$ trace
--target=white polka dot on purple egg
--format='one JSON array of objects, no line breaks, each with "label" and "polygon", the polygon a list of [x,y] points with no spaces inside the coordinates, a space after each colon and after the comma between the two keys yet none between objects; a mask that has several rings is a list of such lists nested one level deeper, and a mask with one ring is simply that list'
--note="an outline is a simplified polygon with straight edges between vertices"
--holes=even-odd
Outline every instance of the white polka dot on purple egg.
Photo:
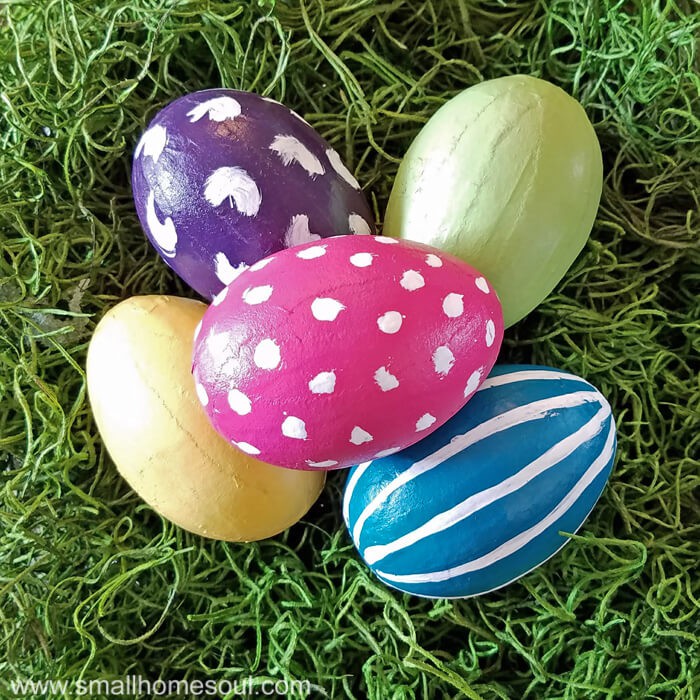
[{"label": "white polka dot on purple egg", "polygon": [[355,189],[359,190],[360,186],[353,174],[347,168],[342,161],[339,154],[333,148],[328,148],[326,151],[326,155],[331,165],[337,174],[348,184]]},{"label": "white polka dot on purple egg", "polygon": [[176,249],[178,241],[178,233],[172,218],[168,216],[161,222],[155,209],[155,195],[152,190],[147,198],[146,209],[146,224],[155,242],[165,257],[172,258],[176,256]]},{"label": "white polka dot on purple egg", "polygon": [[356,213],[351,213],[348,218],[348,223],[351,233],[357,235],[371,235],[371,228],[367,221],[360,215]]},{"label": "white polka dot on purple egg", "polygon": [[168,140],[168,136],[166,128],[160,125],[155,125],[149,129],[144,133],[139,141],[135,150],[134,157],[139,158],[143,152],[144,158],[150,156],[153,160],[155,164],[165,148]]},{"label": "white polka dot on purple egg", "polygon": [[220,252],[216,254],[214,261],[215,263],[215,274],[222,284],[227,285],[236,279],[241,274],[248,269],[248,265],[246,263],[242,262],[235,266],[231,264],[228,258],[224,252]]},{"label": "white polka dot on purple egg", "polygon": [[319,175],[325,174],[325,169],[318,158],[297,138],[288,134],[277,134],[268,148],[278,155],[285,166],[296,164],[300,165],[312,179]]},{"label": "white polka dot on purple egg", "polygon": [[426,263],[431,267],[437,268],[442,267],[443,263],[440,257],[431,253],[426,255]]},{"label": "white polka dot on purple egg", "polygon": [[214,306],[218,306],[226,299],[228,292],[228,287],[224,287],[218,294],[213,297],[212,304]]},{"label": "white polka dot on purple egg", "polygon": [[250,217],[256,216],[262,202],[262,196],[256,182],[246,170],[237,166],[225,166],[216,169],[207,178],[203,193],[206,200],[215,208],[222,205],[234,208],[243,215]]},{"label": "white polka dot on purple egg", "polygon": [[307,121],[300,115],[294,111],[290,109],[289,112],[290,114],[299,120],[303,123],[308,126],[310,126],[309,122]]},{"label": "white polka dot on purple egg", "polygon": [[237,118],[241,113],[241,106],[239,102],[233,98],[228,96],[220,96],[197,104],[185,115],[190,118],[190,123],[195,123],[201,120],[204,116],[208,117],[209,121],[220,122]]},{"label": "white polka dot on purple egg", "polygon": [[304,244],[322,239],[320,235],[314,234],[310,231],[308,215],[304,214],[298,214],[293,216],[285,234],[285,246],[289,248]]}]

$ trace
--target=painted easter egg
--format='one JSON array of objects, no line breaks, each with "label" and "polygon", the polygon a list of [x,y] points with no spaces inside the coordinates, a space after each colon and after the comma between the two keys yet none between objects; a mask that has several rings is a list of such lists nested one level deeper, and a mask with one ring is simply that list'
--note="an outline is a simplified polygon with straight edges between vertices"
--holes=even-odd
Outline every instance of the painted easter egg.
[{"label": "painted easter egg", "polygon": [[331,235],[374,233],[373,217],[360,186],[334,149],[302,117],[276,101],[247,92],[225,89],[213,89],[188,94],[172,102],[157,114],[135,148],[131,181],[137,212],[145,232],[167,264],[195,290],[210,299],[249,265],[276,251]]},{"label": "painted easter egg", "polygon": [[90,344],[87,359],[87,381],[91,407],[103,441],[119,471],[134,490],[160,514],[189,531],[211,538],[234,541],[249,541],[267,538],[293,525],[307,512],[322,490],[325,475],[311,472],[294,472],[262,463],[229,444],[213,430],[198,400],[190,370],[193,333],[207,306],[181,297],[143,296],[126,299],[108,312],[99,323]]},{"label": "painted easter egg", "polygon": [[369,567],[385,584],[414,595],[436,598],[467,597],[495,590],[519,578],[552,557],[569,539],[559,532],[576,533],[594,506],[610,475],[616,448],[615,424],[608,402],[591,384],[571,374],[540,366],[497,366],[466,406],[442,427],[422,441],[393,456],[360,464],[350,472],[345,488],[343,515],[353,542]]},{"label": "painted easter egg", "polygon": [[228,440],[268,463],[299,469],[336,469],[406,448],[440,426],[463,406],[493,366],[503,337],[500,303],[485,277],[462,261],[427,246],[378,236],[342,236],[276,253],[251,266],[218,295],[205,315],[195,343],[193,369],[204,405],[215,428]]},{"label": "painted easter egg", "polygon": [[602,188],[602,158],[599,142],[585,111],[577,101],[550,82],[518,74],[484,82],[462,92],[439,109],[418,134],[400,165],[385,215],[383,234],[427,243],[443,249],[474,265],[492,282],[501,299],[506,327],[515,323],[537,306],[556,286],[585,245],[595,219]]}]

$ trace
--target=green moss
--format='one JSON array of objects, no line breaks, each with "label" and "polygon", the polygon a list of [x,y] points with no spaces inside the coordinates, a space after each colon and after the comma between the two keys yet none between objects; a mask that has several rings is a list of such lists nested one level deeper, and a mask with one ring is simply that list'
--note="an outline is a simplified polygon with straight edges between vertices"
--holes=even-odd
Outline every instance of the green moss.
[{"label": "green moss", "polygon": [[[700,15],[692,2],[554,0],[474,3],[464,0],[255,2],[125,0],[10,0],[0,11],[0,465],[0,678],[205,677],[308,678],[330,698],[697,698],[700,693],[698,605],[698,472],[700,396],[697,371],[699,340],[700,81],[696,54]],[[104,453],[86,401],[83,369],[87,342],[98,318],[115,302],[132,294],[162,292],[191,295],[149,248],[137,222],[128,185],[131,153],[142,129],[159,108],[183,92],[220,85],[255,90],[286,101],[329,138],[368,189],[377,213],[383,212],[398,161],[419,128],[448,98],[477,81],[519,71],[550,79],[582,100],[605,150],[606,178],[602,203],[590,243],[553,295],[508,335],[501,359],[551,364],[586,376],[611,399],[619,424],[619,457],[610,485],[577,539],[546,565],[502,591],[474,600],[433,602],[400,595],[380,585],[359,561],[342,527],[339,504],[344,474],[333,474],[324,495],[302,524],[273,540],[243,546],[203,541],[161,520],[128,489]]]}]

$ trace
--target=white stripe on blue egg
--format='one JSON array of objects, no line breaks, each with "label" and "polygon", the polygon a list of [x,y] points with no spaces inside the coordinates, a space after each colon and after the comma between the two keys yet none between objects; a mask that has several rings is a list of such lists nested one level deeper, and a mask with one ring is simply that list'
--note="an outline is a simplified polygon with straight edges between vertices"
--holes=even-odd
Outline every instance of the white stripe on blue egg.
[{"label": "white stripe on blue egg", "polygon": [[499,588],[527,573],[556,553],[568,540],[558,532],[576,532],[596,503],[612,468],[616,448],[615,425],[608,402],[592,385],[576,376],[544,367],[522,366],[500,366],[494,369],[467,405],[458,414],[427,438],[400,453],[360,465],[351,470],[345,489],[343,515],[355,545],[374,573],[387,584],[415,595],[440,598],[468,597]]}]

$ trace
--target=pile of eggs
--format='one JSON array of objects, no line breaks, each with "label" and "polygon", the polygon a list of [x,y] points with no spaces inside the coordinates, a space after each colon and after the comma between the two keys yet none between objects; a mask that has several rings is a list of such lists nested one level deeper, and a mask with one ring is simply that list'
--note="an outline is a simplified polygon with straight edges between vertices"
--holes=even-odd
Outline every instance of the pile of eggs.
[{"label": "pile of eggs", "polygon": [[94,416],[110,455],[126,480],[156,511],[189,531],[222,540],[249,541],[270,537],[300,520],[321,493],[327,471],[349,467],[343,505],[343,518],[359,554],[380,580],[402,591],[426,597],[466,597],[499,588],[547,560],[581,526],[602,491],[613,465],[616,443],[614,419],[606,399],[585,380],[550,367],[495,365],[505,330],[549,295],[585,244],[596,213],[602,185],[602,160],[596,136],[581,106],[557,87],[534,77],[510,76],[471,87],[444,105],[423,128],[400,165],[380,236],[360,185],[333,148],[302,118],[275,100],[224,88],[179,97],[157,114],[135,148],[132,183],[136,210],[149,239],[167,264],[209,304],[168,296],[133,297],[112,308],[98,324],[87,357],[88,388]]}]

